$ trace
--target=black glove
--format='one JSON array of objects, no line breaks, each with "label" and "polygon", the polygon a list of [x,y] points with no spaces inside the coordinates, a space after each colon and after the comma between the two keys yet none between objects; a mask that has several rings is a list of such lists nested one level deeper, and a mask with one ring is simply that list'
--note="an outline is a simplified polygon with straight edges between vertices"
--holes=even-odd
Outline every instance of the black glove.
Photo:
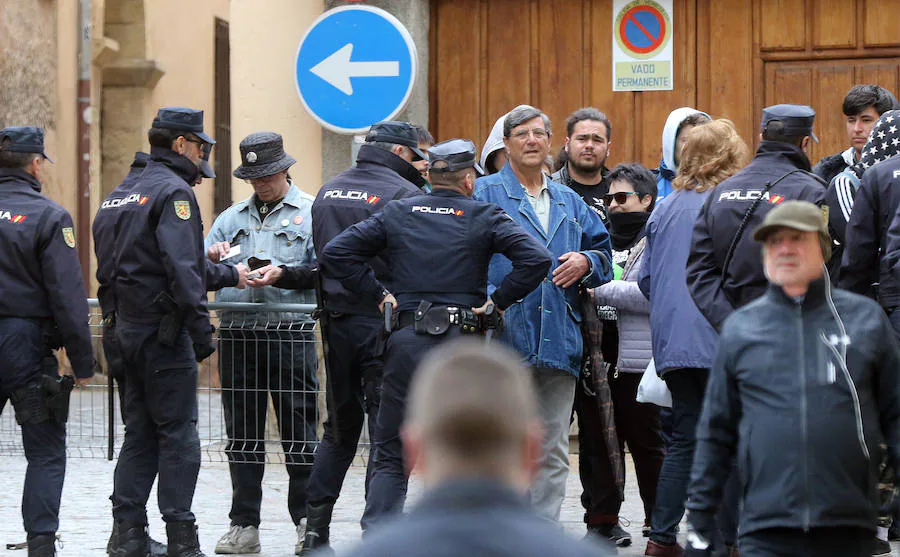
[{"label": "black glove", "polygon": [[687,542],[684,553],[684,557],[702,557],[712,555],[713,543],[715,539],[717,528],[717,524],[713,513],[702,511],[689,511],[687,518],[688,525],[687,530]]},{"label": "black glove", "polygon": [[194,343],[193,348],[195,352],[195,360],[199,363],[203,361],[215,352],[215,347],[211,344],[203,343],[205,344],[200,344]]}]

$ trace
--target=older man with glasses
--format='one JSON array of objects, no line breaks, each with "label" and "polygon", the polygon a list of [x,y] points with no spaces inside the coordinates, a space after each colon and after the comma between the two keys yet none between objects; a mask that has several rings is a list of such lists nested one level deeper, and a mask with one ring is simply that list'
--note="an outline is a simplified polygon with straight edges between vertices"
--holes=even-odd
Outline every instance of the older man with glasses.
[{"label": "older man with glasses", "polygon": [[[551,133],[549,118],[536,108],[525,105],[516,108],[507,115],[503,125],[504,143],[508,153],[508,163],[496,174],[481,178],[476,183],[474,198],[498,204],[515,221],[548,248],[556,263],[537,289],[508,308],[503,339],[527,360],[538,393],[540,413],[545,429],[541,467],[531,493],[533,507],[539,515],[550,520],[558,520],[568,474],[568,434],[577,377],[581,371],[583,350],[580,326],[582,318],[578,296],[579,288],[593,288],[612,279],[609,236],[599,216],[572,190],[549,180],[541,171],[541,166],[550,149]],[[489,294],[510,270],[510,262],[501,256],[493,256],[489,275]]]}]

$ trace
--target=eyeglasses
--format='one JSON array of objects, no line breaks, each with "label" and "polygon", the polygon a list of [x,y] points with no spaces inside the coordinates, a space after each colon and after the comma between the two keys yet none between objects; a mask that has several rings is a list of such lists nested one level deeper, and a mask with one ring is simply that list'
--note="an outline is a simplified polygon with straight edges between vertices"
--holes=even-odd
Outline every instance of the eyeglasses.
[{"label": "eyeglasses", "polygon": [[636,192],[633,191],[629,192],[619,192],[612,194],[607,194],[603,196],[603,201],[606,206],[610,206],[613,200],[619,205],[624,205],[628,200],[628,196],[633,195],[640,195]]},{"label": "eyeglasses", "polygon": [[511,138],[518,140],[525,140],[529,135],[533,135],[535,139],[540,140],[546,139],[550,134],[546,129],[540,128],[537,128],[529,130],[519,130],[510,134]]},{"label": "eyeglasses", "polygon": [[208,144],[202,140],[185,137],[185,141],[197,144],[201,146],[201,149],[205,149],[203,148]]}]

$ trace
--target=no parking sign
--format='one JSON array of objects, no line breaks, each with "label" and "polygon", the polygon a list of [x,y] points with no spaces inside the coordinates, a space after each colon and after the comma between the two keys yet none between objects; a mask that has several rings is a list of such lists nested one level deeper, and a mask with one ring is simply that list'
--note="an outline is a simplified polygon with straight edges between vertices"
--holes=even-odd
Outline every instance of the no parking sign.
[{"label": "no parking sign", "polygon": [[673,52],[672,39],[673,33],[672,16],[673,0],[613,0],[613,91],[673,90]]}]

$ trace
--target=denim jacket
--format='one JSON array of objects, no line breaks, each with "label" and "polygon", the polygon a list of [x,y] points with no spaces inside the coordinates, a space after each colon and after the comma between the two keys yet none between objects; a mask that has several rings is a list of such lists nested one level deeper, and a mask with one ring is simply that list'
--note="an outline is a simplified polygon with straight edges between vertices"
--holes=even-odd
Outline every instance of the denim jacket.
[{"label": "denim jacket", "polygon": [[[253,201],[254,195],[233,205],[218,216],[205,240],[206,248],[218,242],[227,241],[233,246],[241,245],[241,252],[227,261],[234,264],[241,263],[247,265],[248,258],[270,259],[273,265],[295,266],[315,261],[311,228],[311,209],[313,198],[300,190],[292,181],[288,192],[282,201],[263,218]],[[293,303],[315,303],[314,290],[297,291],[267,286],[260,288],[246,288],[242,290],[230,287],[216,291],[216,302]],[[248,328],[272,327],[282,323],[310,320],[310,315],[303,313],[282,313],[274,314],[239,312],[218,312],[223,324],[233,319],[234,323],[245,323]]]},{"label": "denim jacket", "polygon": [[[563,370],[578,376],[582,363],[581,310],[578,295],[578,287],[593,288],[612,279],[609,235],[599,216],[570,188],[548,180],[548,192],[551,198],[548,232],[544,230],[515,173],[507,163],[497,174],[479,178],[476,182],[474,198],[497,204],[514,220],[544,244],[554,257],[554,263],[542,283],[525,298],[509,307],[504,315],[505,327],[503,339],[525,357],[528,365]],[[583,253],[592,266],[582,280],[565,289],[555,286],[552,281],[552,272],[559,264],[558,257],[571,251]],[[493,291],[511,269],[511,262],[500,254],[492,258],[489,273],[489,294]]]}]

